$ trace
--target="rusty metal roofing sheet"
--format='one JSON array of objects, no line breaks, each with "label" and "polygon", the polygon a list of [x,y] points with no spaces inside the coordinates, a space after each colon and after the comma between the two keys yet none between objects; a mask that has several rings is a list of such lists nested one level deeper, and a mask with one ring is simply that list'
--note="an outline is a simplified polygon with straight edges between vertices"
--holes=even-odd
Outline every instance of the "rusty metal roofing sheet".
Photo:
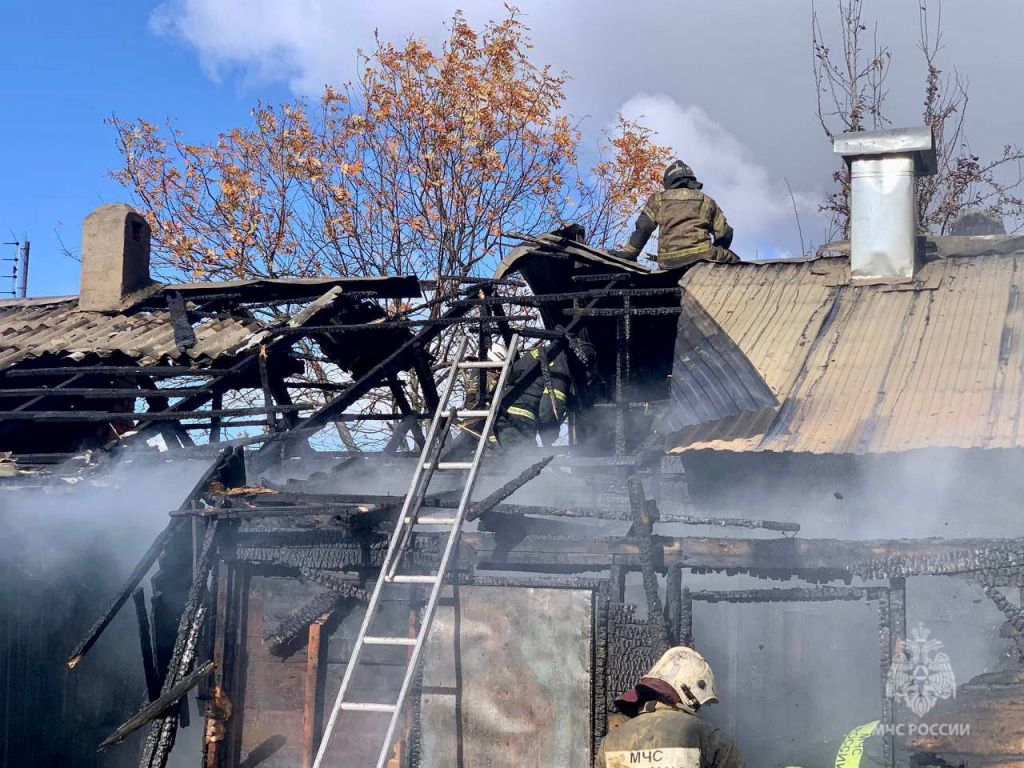
[{"label": "rusty metal roofing sheet", "polygon": [[1024,312],[1020,300],[1024,276],[1024,252],[940,259],[926,265],[914,286],[851,286],[845,283],[846,260],[830,259],[804,263],[696,266],[684,279],[685,286],[735,341],[765,379],[783,405],[760,424],[733,423],[728,431],[710,432],[697,427],[674,436],[675,450],[699,449],[857,454],[902,451],[928,447],[1003,448],[1024,446],[1024,425],[1020,422],[1024,392]]},{"label": "rusty metal roofing sheet", "polygon": [[74,360],[92,354],[102,357],[120,353],[136,359],[143,365],[165,361],[203,361],[235,353],[251,335],[263,327],[257,322],[244,323],[231,319],[207,319],[195,325],[196,345],[187,350],[180,350],[175,343],[172,323],[167,310],[143,310],[121,315],[79,311],[75,297],[47,301],[0,302],[0,369],[9,367],[24,360],[45,355],[54,355]]}]

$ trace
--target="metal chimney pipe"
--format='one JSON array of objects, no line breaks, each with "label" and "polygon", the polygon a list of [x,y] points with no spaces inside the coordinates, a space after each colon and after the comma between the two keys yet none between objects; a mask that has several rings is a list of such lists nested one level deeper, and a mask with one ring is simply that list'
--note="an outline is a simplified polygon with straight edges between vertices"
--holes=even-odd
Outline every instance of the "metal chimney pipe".
[{"label": "metal chimney pipe", "polygon": [[27,294],[28,271],[29,267],[30,241],[24,239],[19,246],[18,280],[17,291],[17,295],[21,298],[26,298]]},{"label": "metal chimney pipe", "polygon": [[929,127],[849,133],[834,138],[834,151],[843,156],[850,169],[850,199],[851,281],[855,283],[895,283],[912,281],[918,264],[916,185],[917,176],[935,173],[936,161],[933,136]]}]

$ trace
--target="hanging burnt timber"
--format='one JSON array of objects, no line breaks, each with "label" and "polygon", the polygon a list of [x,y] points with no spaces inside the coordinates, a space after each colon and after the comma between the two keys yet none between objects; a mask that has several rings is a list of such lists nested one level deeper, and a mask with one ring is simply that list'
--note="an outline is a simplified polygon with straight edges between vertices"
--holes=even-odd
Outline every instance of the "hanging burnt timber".
[{"label": "hanging burnt timber", "polygon": [[[192,585],[179,624],[178,633],[173,652],[165,677],[161,695],[169,694],[174,687],[186,677],[194,662],[200,634],[208,612],[208,581],[217,552],[217,536],[219,521],[212,520],[207,523],[202,549],[194,570]],[[154,722],[147,736],[139,768],[164,768],[174,743],[178,722],[177,710],[173,710]]]},{"label": "hanging burnt timber", "polygon": [[120,726],[115,732],[101,742],[98,748],[101,751],[122,741],[134,732],[152,720],[164,714],[168,708],[174,705],[205,677],[212,673],[216,665],[213,660],[207,660],[169,690],[148,704],[133,717]]},{"label": "hanging burnt timber", "polygon": [[[151,569],[167,543],[183,523],[181,519],[172,518],[166,527],[157,537],[132,571],[121,591],[116,595],[106,610],[93,625],[85,637],[72,652],[66,662],[68,669],[74,669],[93,645],[137,587],[146,574]],[[232,450],[225,449],[203,474],[183,501],[181,509],[189,508],[208,488],[212,479],[229,471],[234,454]]]}]

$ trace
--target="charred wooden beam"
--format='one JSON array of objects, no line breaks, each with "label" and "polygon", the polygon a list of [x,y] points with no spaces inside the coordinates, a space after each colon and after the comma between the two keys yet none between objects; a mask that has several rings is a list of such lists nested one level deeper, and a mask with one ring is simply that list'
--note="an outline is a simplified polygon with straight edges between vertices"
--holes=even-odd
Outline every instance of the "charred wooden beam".
[{"label": "charred wooden beam", "polygon": [[179,291],[169,291],[165,294],[167,308],[173,329],[175,345],[179,350],[185,351],[195,346],[197,342],[196,336],[189,318],[184,299]]},{"label": "charred wooden beam", "polygon": [[[935,539],[847,541],[835,539],[776,538],[758,539],[654,536],[655,544],[663,549],[664,565],[709,570],[771,572],[778,574],[809,574],[835,579],[848,579],[852,574],[867,580],[902,575],[952,575],[998,567],[1018,567],[1024,563],[1024,539]],[[609,567],[612,563],[637,567],[641,561],[637,542],[618,538],[595,538],[527,536],[510,547],[499,547],[494,535],[484,532],[465,532],[461,539],[477,552],[479,566],[487,568],[538,570],[553,566],[556,570],[584,570]]]},{"label": "charred wooden beam", "polygon": [[[640,567],[648,611],[648,620],[653,633],[652,646],[655,654],[659,656],[669,648],[669,633],[666,618],[659,595],[656,568],[660,564],[655,562],[655,546],[653,540],[653,524],[657,519],[657,508],[648,502],[640,477],[634,475],[628,478],[629,500],[634,520],[630,530],[630,536],[636,537],[640,562]],[[660,547],[657,554],[661,554]]]},{"label": "charred wooden beam", "polygon": [[132,594],[136,615],[144,673],[147,689],[148,701],[154,701],[160,696],[160,687],[159,674],[156,667],[152,637],[143,588],[139,587]]},{"label": "charred wooden beam", "polygon": [[99,749],[103,750],[122,741],[145,724],[162,715],[174,705],[204,678],[210,674],[216,666],[213,660],[208,660],[149,704],[100,743]]},{"label": "charred wooden beam", "polygon": [[[195,659],[196,649],[207,611],[206,603],[209,579],[217,549],[218,520],[212,520],[207,523],[201,552],[195,567],[192,585],[179,622],[178,633],[170,663],[165,677],[161,696],[168,693],[186,677]],[[177,712],[173,710],[154,721],[145,743],[140,768],[164,768],[174,743],[178,722]]]},{"label": "charred wooden beam", "polygon": [[[406,361],[412,350],[418,347],[422,349],[441,333],[447,325],[433,325],[422,329],[392,352],[357,381],[344,393],[333,399],[296,425],[297,430],[324,426],[373,389],[383,383],[389,373],[398,371]],[[448,320],[463,317],[469,308],[457,308],[450,309],[444,319]],[[268,446],[264,446],[260,453],[268,451]]]},{"label": "charred wooden beam", "polygon": [[273,633],[266,638],[267,643],[273,651],[278,652],[294,640],[314,622],[318,621],[323,616],[331,614],[345,600],[350,599],[347,595],[331,590],[320,593],[311,600],[300,607],[281,622]]},{"label": "charred wooden beam", "polygon": [[857,587],[818,586],[820,587],[803,587],[739,590],[722,590],[718,591],[702,590],[690,592],[690,598],[694,601],[713,603],[735,603],[740,604],[786,602],[824,602],[874,600],[879,598],[885,588],[869,587],[865,588]]},{"label": "charred wooden beam", "polygon": [[[182,519],[172,519],[151,545],[131,573],[125,585],[117,594],[106,610],[94,624],[85,637],[72,652],[65,664],[72,670],[93,645],[136,588],[141,580],[154,564],[167,543],[183,523]],[[217,460],[212,462],[190,491],[182,505],[182,509],[187,507],[208,488],[210,481],[230,464],[233,452],[229,449],[222,450]]]},{"label": "charred wooden beam", "polygon": [[511,480],[500,487],[483,499],[473,504],[467,512],[466,521],[473,521],[509,497],[531,480],[539,476],[546,466],[553,460],[554,456],[548,456],[533,464]]},{"label": "charred wooden beam", "polygon": [[[306,326],[294,329],[282,329],[276,333],[283,335],[301,335],[305,333],[328,333],[332,334],[353,333],[415,327],[440,330],[457,325],[482,322],[478,317],[443,317],[431,319],[417,319],[395,320],[356,324]],[[498,325],[502,322],[513,321],[529,322],[535,319],[532,315],[516,315],[502,319],[494,318],[482,321],[489,325]],[[462,307],[466,312],[470,307]]]},{"label": "charred wooden beam", "polygon": [[154,564],[167,543],[182,525],[183,521],[175,519],[170,521],[163,531],[156,538],[132,571],[126,583],[97,621],[93,625],[85,637],[73,650],[66,662],[68,669],[74,669],[84,656],[92,647],[120,609],[127,601],[141,580]]},{"label": "charred wooden beam", "polygon": [[573,317],[615,317],[638,316],[669,315],[679,315],[683,311],[678,307],[623,307],[621,308],[567,308],[562,310],[562,314]]},{"label": "charred wooden beam", "polygon": [[119,420],[137,420],[142,424],[158,421],[175,421],[186,419],[228,418],[232,416],[241,416],[262,415],[270,411],[277,413],[311,410],[314,406],[310,405],[295,405],[291,406],[281,406],[189,411],[174,410],[175,405],[163,411],[129,412],[105,411],[30,411],[17,413],[11,412],[0,412],[0,421],[50,421],[89,422]]}]

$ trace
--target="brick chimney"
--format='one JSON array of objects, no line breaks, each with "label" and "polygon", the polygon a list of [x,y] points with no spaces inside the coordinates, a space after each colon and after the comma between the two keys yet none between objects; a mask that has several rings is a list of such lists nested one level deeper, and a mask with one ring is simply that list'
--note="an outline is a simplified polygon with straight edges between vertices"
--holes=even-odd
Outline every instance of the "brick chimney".
[{"label": "brick chimney", "polygon": [[153,283],[149,273],[150,251],[150,227],[143,217],[125,203],[102,205],[85,218],[83,226],[79,309],[94,311],[118,311],[126,298]]}]

